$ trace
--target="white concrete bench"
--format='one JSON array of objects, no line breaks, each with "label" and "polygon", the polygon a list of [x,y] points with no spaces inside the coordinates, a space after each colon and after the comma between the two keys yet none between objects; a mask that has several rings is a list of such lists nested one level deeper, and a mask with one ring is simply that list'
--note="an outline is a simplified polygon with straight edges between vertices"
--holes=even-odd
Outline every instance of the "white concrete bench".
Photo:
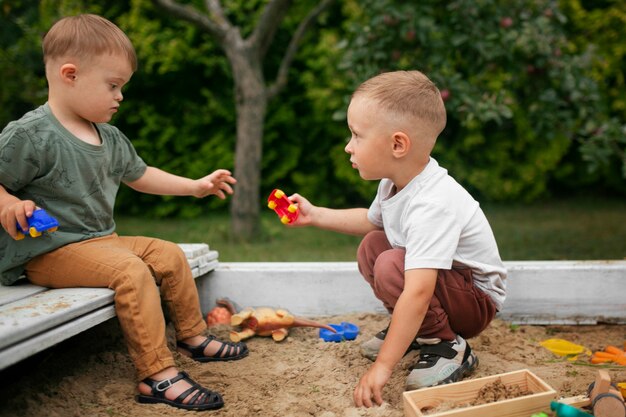
[{"label": "white concrete bench", "polygon": [[[50,289],[30,284],[24,281],[12,286],[0,286],[0,370],[103,322],[115,316],[113,291],[106,288],[84,288]],[[194,278],[204,275],[218,266],[218,252],[210,250],[207,244],[180,244],[188,259]]]}]

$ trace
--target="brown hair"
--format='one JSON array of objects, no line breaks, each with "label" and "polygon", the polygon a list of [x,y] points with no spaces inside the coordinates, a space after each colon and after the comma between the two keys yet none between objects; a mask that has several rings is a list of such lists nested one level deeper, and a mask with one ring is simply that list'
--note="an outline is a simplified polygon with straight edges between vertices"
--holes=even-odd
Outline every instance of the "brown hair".
[{"label": "brown hair", "polygon": [[439,90],[429,78],[418,70],[411,71],[398,71],[383,73],[371,78],[360,85],[351,97],[363,96],[376,102],[381,109],[400,116],[411,116],[419,120],[422,126],[420,128],[426,130],[433,140],[442,132],[446,124],[446,111]]},{"label": "brown hair", "polygon": [[43,42],[43,49],[44,63],[48,64],[49,60],[65,56],[69,56],[81,59],[86,59],[105,54],[121,54],[126,56],[133,70],[137,70],[137,57],[131,41],[121,29],[111,22],[103,17],[91,14],[82,14],[63,18],[53,25],[44,37]]}]

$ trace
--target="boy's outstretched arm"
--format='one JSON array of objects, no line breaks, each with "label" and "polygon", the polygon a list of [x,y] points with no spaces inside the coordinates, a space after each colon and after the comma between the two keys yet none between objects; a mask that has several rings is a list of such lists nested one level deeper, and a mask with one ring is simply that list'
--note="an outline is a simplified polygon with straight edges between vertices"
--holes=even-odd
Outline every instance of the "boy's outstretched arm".
[{"label": "boy's outstretched arm", "polygon": [[5,230],[13,239],[17,239],[17,230],[16,223],[18,221],[23,230],[28,230],[28,223],[27,218],[31,216],[36,207],[35,203],[30,200],[21,200],[11,194],[0,184],[0,223]]},{"label": "boy's outstretched arm", "polygon": [[370,407],[375,403],[381,405],[383,401],[382,394],[383,387],[389,379],[395,366],[401,359],[420,328],[433,295],[437,279],[437,269],[413,269],[405,271],[405,283],[404,288],[394,308],[388,333],[375,362],[361,378],[353,394],[355,405],[359,407],[363,406]]},{"label": "boy's outstretched arm", "polygon": [[334,209],[314,206],[305,198],[298,194],[294,194],[288,198],[298,205],[299,215],[295,222],[288,226],[313,226],[327,230],[348,234],[362,236],[373,230],[378,230],[379,228],[370,222],[367,216],[368,210],[364,208],[342,209]]},{"label": "boy's outstretched arm", "polygon": [[200,198],[210,195],[215,195],[221,199],[225,199],[227,194],[232,194],[233,190],[231,186],[237,182],[229,170],[219,169],[204,177],[196,180],[175,175],[154,167],[148,167],[144,175],[137,180],[126,184],[137,191],[149,194],[181,196],[194,196]]}]

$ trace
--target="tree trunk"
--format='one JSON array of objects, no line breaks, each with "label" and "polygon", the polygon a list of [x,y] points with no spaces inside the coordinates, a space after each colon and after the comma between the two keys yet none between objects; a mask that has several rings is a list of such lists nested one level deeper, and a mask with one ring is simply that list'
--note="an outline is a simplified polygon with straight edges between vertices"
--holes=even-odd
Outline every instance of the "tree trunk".
[{"label": "tree trunk", "polygon": [[257,235],[260,229],[259,218],[260,199],[259,194],[264,121],[269,98],[277,95],[287,83],[288,71],[304,34],[321,12],[326,9],[333,0],[324,0],[311,10],[298,26],[286,50],[279,68],[275,84],[266,86],[262,68],[263,59],[274,38],[278,26],[285,16],[293,0],[271,0],[266,4],[255,29],[247,39],[242,38],[239,27],[232,25],[218,0],[204,0],[208,14],[200,12],[192,6],[180,4],[173,0],[152,0],[158,5],[170,13],[190,22],[216,38],[228,57],[233,72],[236,100],[237,122],[237,136],[234,175],[238,182],[230,206],[233,237],[237,240],[250,239]]},{"label": "tree trunk", "polygon": [[237,126],[237,137],[234,175],[238,182],[230,206],[233,237],[238,240],[250,239],[257,235],[260,229],[259,215],[260,201],[260,183],[263,129],[268,100],[260,62],[248,51],[244,49],[226,52],[233,67],[236,96]]}]

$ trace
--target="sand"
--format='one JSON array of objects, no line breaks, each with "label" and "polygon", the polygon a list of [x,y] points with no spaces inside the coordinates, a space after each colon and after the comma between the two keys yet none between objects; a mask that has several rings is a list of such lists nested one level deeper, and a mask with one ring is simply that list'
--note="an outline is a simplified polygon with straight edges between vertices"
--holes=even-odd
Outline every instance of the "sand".
[{"label": "sand", "polygon": [[[247,341],[251,354],[241,361],[200,364],[176,353],[176,363],[200,383],[223,394],[226,405],[222,409],[205,413],[187,412],[162,405],[141,405],[134,401],[135,388],[134,369],[128,357],[119,327],[115,319],[100,325],[0,373],[0,416],[63,416],[171,416],[210,415],[222,417],[260,416],[327,417],[403,417],[402,393],[406,376],[418,353],[412,351],[399,364],[384,391],[385,404],[372,409],[356,408],[352,402],[352,392],[357,381],[371,363],[360,355],[357,345],[388,325],[389,317],[383,314],[355,314],[342,316],[315,318],[326,323],[352,322],[360,327],[361,333],[356,340],[337,343],[325,342],[318,338],[318,330],[310,328],[291,329],[289,337],[279,344],[266,337],[255,337]],[[614,325],[579,326],[514,326],[496,319],[484,333],[469,341],[480,360],[479,368],[470,378],[486,376],[522,369],[531,370],[564,397],[585,394],[600,367],[589,365],[588,357],[582,356],[575,363],[558,357],[539,345],[540,341],[549,338],[561,338],[583,345],[593,351],[610,344],[622,347],[626,336],[626,326]],[[626,366],[602,367],[608,370],[613,382],[626,382]],[[221,325],[211,329],[211,333],[227,338],[229,326]],[[169,328],[170,344],[175,344]]]}]

